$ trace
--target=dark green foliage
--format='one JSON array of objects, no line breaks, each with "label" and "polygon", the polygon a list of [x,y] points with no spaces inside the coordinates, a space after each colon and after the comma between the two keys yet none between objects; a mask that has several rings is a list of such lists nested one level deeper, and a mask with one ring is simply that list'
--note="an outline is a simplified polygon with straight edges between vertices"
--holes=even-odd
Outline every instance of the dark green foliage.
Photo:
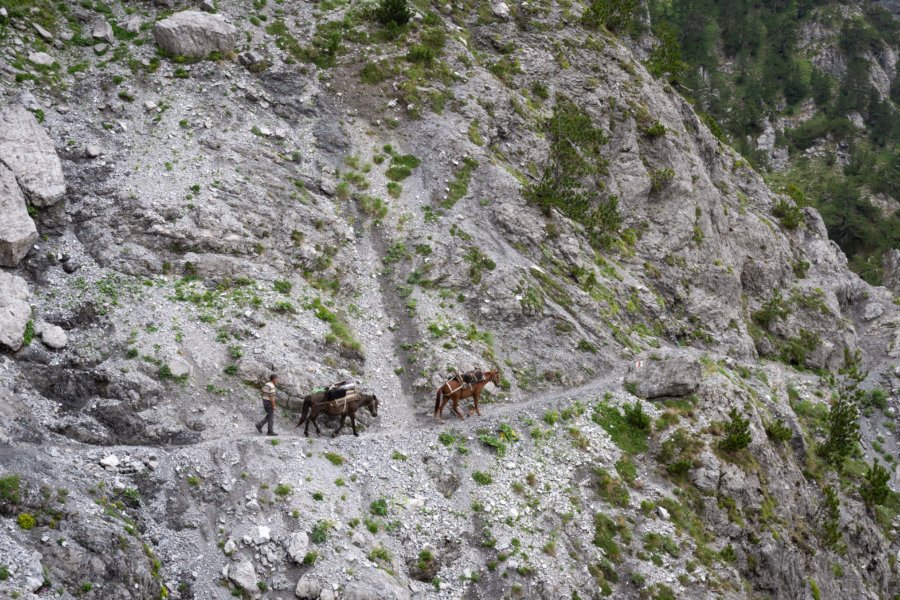
[{"label": "dark green foliage", "polygon": [[8,474],[0,477],[0,513],[7,514],[11,512],[14,506],[20,502],[21,484],[21,477],[17,474]]},{"label": "dark green foliage", "polygon": [[840,473],[843,468],[845,460],[854,452],[860,439],[858,419],[859,418],[858,405],[864,393],[858,386],[865,379],[866,374],[860,370],[859,351],[854,356],[845,351],[845,365],[840,371],[840,378],[838,384],[838,399],[831,405],[828,417],[828,432],[826,440],[819,446],[819,453],[826,463]]},{"label": "dark green foliage", "polygon": [[838,548],[842,539],[839,523],[840,515],[840,502],[836,491],[831,486],[827,486],[823,489],[824,497],[823,502],[818,512],[821,529],[821,535],[823,543],[828,547],[834,549]]},{"label": "dark green foliage", "polygon": [[771,440],[781,442],[791,441],[794,432],[779,419],[766,424],[765,429],[767,435]]},{"label": "dark green foliage", "polygon": [[331,525],[328,521],[319,520],[314,525],[310,534],[310,540],[316,544],[322,544],[326,542]]},{"label": "dark green foliage", "polygon": [[593,29],[604,27],[613,33],[626,34],[634,32],[639,28],[639,17],[640,3],[636,0],[593,0],[582,16],[581,22],[586,27]]},{"label": "dark green foliage", "polygon": [[604,551],[607,558],[614,563],[618,563],[621,559],[621,551],[614,538],[621,532],[621,527],[607,516],[601,513],[596,513],[594,519],[594,526],[595,530],[594,534],[593,543]]},{"label": "dark green foliage", "polygon": [[628,506],[630,498],[628,490],[621,480],[611,475],[606,469],[596,467],[595,472],[596,480],[595,489],[599,497],[611,504],[622,507]]},{"label": "dark green foliage", "polygon": [[654,77],[663,78],[675,85],[680,80],[688,69],[689,65],[682,59],[680,46],[678,42],[677,34],[673,27],[667,23],[661,23],[656,27],[654,32],[658,41],[652,50],[646,64],[647,68]]},{"label": "dark green foliage", "polygon": [[412,17],[412,13],[407,3],[407,0],[380,0],[375,11],[375,17],[378,22],[385,26],[402,26],[407,24]]},{"label": "dark green foliage", "polygon": [[719,442],[719,447],[726,452],[733,452],[747,447],[752,440],[752,436],[749,429],[749,419],[742,418],[740,413],[736,408],[732,408],[729,414],[730,419],[725,428],[725,437]]},{"label": "dark green foliage", "polygon": [[643,404],[639,401],[635,401],[632,405],[626,404],[622,407],[626,423],[635,429],[650,432],[651,418],[643,410]]},{"label": "dark green foliage", "polygon": [[867,507],[871,508],[876,505],[883,504],[888,498],[890,491],[888,484],[890,477],[889,471],[884,467],[880,465],[876,457],[873,463],[868,468],[862,482],[859,487],[859,491],[862,498]]},{"label": "dark green foliage", "polygon": [[779,358],[785,363],[797,366],[803,366],[808,355],[815,350],[821,341],[819,335],[801,328],[799,335],[787,339],[783,344],[780,350]]},{"label": "dark green foliage", "polygon": [[382,82],[388,78],[390,74],[383,66],[378,63],[371,62],[367,62],[360,71],[360,79],[367,84],[374,85]]},{"label": "dark green foliage", "polygon": [[773,215],[777,217],[782,225],[789,230],[795,230],[803,221],[803,213],[801,209],[793,203],[781,197],[772,209]]},{"label": "dark green foliage", "polygon": [[764,303],[760,309],[752,313],[751,318],[756,323],[767,330],[777,319],[785,319],[791,312],[785,303],[780,291],[777,288],[770,299]]},{"label": "dark green foliage", "polygon": [[371,514],[378,516],[386,516],[388,513],[387,501],[383,498],[379,498],[378,500],[373,501],[370,505],[370,510]]},{"label": "dark green foliage", "polygon": [[600,402],[594,408],[592,420],[603,428],[610,436],[615,444],[624,452],[634,454],[645,452],[648,447],[647,438],[649,434],[649,428],[636,427],[629,422],[626,417],[619,409],[604,402]]},{"label": "dark green foliage", "polygon": [[523,192],[526,199],[540,207],[548,217],[555,210],[585,226],[594,246],[608,246],[621,225],[621,217],[618,210],[618,199],[613,196],[599,202],[592,201],[602,192],[603,187],[599,177],[606,173],[606,163],[601,154],[601,148],[607,141],[601,129],[595,126],[590,116],[566,97],[558,96],[552,115],[545,125],[545,131],[550,143],[549,154],[538,182],[527,187]]}]

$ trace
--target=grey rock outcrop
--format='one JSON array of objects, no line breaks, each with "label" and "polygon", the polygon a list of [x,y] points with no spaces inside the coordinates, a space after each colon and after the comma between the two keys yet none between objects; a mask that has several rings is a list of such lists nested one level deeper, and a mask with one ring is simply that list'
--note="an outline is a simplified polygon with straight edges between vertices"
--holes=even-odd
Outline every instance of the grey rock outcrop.
[{"label": "grey rock outcrop", "polygon": [[26,203],[12,172],[0,163],[0,266],[15,267],[26,254],[31,246],[37,238],[37,230],[27,211]]},{"label": "grey rock outcrop", "polygon": [[892,249],[885,254],[883,259],[884,285],[896,293],[900,294],[900,249]]},{"label": "grey rock outcrop", "polygon": [[33,204],[38,207],[46,207],[54,204],[62,198],[65,193],[65,181],[60,161],[52,142],[43,127],[39,124],[34,115],[21,106],[12,106],[0,112],[0,161],[13,172],[19,185]]},{"label": "grey rock outcrop", "polygon": [[652,353],[641,357],[631,365],[625,377],[625,383],[634,390],[635,395],[647,399],[651,399],[663,397],[679,397],[686,396],[696,391],[700,383],[702,375],[701,365],[693,356],[672,352],[659,355]]},{"label": "grey rock outcrop", "polygon": [[258,577],[252,563],[247,558],[235,564],[227,567],[227,577],[233,584],[254,598],[258,598],[260,595],[258,584]]},{"label": "grey rock outcrop", "polygon": [[307,575],[305,575],[298,580],[295,589],[295,596],[303,600],[316,600],[319,596],[321,592],[321,586],[317,580]]},{"label": "grey rock outcrop", "polygon": [[31,308],[28,302],[30,294],[26,281],[19,277],[0,270],[0,345],[15,351],[22,347],[23,339],[27,324],[31,316]]},{"label": "grey rock outcrop", "polygon": [[394,579],[384,571],[379,569],[367,569],[360,572],[346,587],[342,597],[346,600],[409,600],[411,594]]},{"label": "grey rock outcrop", "polygon": [[183,11],[156,23],[154,30],[154,38],[158,46],[168,52],[185,57],[204,57],[215,51],[226,52],[233,50],[237,39],[237,29],[226,21],[221,15],[195,11]]},{"label": "grey rock outcrop", "polygon": [[60,326],[47,324],[43,326],[41,333],[41,339],[44,344],[53,349],[60,349],[65,347],[69,341],[66,333]]},{"label": "grey rock outcrop", "polygon": [[302,563],[307,552],[309,544],[309,539],[307,534],[301,531],[292,534],[286,544],[286,550],[291,559],[292,560],[297,563]]}]

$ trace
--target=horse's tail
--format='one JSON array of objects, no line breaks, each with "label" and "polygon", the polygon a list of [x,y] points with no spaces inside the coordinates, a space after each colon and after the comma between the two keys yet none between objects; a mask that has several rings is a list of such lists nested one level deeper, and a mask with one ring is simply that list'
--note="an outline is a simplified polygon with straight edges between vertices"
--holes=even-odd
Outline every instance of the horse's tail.
[{"label": "horse's tail", "polygon": [[311,407],[312,400],[311,399],[311,395],[307,395],[309,396],[304,397],[304,401],[302,407],[300,420],[295,427],[300,427],[306,420],[309,414]]},{"label": "horse's tail", "polygon": [[435,403],[434,416],[437,416],[439,411],[441,402],[443,397],[442,391],[444,386],[443,385],[437,390],[436,394]]}]

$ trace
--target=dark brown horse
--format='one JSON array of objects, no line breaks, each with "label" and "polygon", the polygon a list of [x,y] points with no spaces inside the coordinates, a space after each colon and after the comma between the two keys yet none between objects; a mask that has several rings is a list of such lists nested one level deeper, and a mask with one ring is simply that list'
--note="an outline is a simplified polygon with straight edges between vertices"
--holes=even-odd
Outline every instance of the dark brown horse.
[{"label": "dark brown horse", "polygon": [[465,398],[472,397],[475,405],[469,409],[469,416],[474,412],[480,416],[479,404],[480,394],[487,383],[492,383],[496,386],[500,386],[500,369],[483,371],[482,380],[469,384],[463,384],[458,377],[454,377],[443,384],[436,392],[434,416],[442,421],[442,413],[448,401],[452,400],[452,410],[464,421],[464,417],[459,409],[459,401]]},{"label": "dark brown horse", "polygon": [[299,427],[305,423],[304,435],[308,437],[308,428],[310,421],[314,425],[317,435],[321,433],[316,421],[319,414],[323,412],[328,415],[335,416],[340,416],[340,423],[337,429],[333,432],[332,436],[336,437],[342,429],[348,416],[351,422],[354,436],[358,436],[355,420],[355,412],[365,406],[373,417],[378,417],[377,413],[379,401],[375,395],[358,394],[354,397],[348,398],[342,398],[335,401],[327,401],[325,391],[304,396],[300,420],[295,427]]}]

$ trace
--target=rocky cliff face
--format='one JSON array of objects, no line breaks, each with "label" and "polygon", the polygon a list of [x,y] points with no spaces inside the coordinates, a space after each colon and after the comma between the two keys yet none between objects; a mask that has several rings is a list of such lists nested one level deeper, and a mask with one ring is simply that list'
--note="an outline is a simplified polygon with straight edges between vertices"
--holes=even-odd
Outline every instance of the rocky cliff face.
[{"label": "rocky cliff face", "polygon": [[[0,589],[9,594],[107,598],[305,598],[892,597],[898,593],[897,496],[867,508],[856,490],[865,465],[878,455],[895,469],[900,336],[897,297],[852,275],[817,213],[771,191],[741,157],[714,137],[684,98],[654,79],[616,37],[575,25],[581,7],[550,4],[458,4],[417,11],[404,29],[383,28],[364,4],[261,2],[190,5],[137,2],[64,6],[13,2],[0,17],[3,83],[0,87],[0,259],[1,410]],[[837,370],[860,349],[873,399],[862,417],[862,443],[848,473],[839,478],[816,458]],[[352,376],[381,399],[377,419],[363,411],[361,436],[300,438],[293,413],[311,388]],[[432,418],[434,390],[451,368],[498,365],[504,378],[482,398],[482,416],[438,425]],[[258,386],[272,370],[281,376],[277,440],[257,436]],[[719,446],[733,407],[749,420],[750,445],[731,453]],[[838,489],[838,513],[827,511],[825,489]]]}]

